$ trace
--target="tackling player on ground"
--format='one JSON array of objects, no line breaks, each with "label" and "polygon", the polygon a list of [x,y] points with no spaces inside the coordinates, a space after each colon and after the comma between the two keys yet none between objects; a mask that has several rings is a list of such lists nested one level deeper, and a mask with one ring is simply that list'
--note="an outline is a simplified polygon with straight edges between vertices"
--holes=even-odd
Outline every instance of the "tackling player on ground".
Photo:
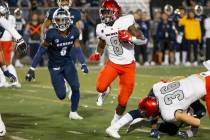
[{"label": "tackling player on ground", "polygon": [[119,76],[119,84],[118,103],[112,123],[118,120],[123,114],[126,108],[127,103],[130,96],[132,92],[134,87],[136,68],[136,64],[134,56],[134,44],[143,44],[147,42],[147,41],[139,30],[134,27],[135,21],[132,15],[121,16],[121,8],[115,0],[104,0],[101,6],[99,11],[101,20],[102,23],[97,25],[96,30],[97,35],[99,39],[99,42],[97,47],[95,53],[90,56],[90,61],[98,61],[103,53],[105,46],[108,49],[109,59],[105,65],[101,70],[97,78],[96,88],[99,94],[97,101],[97,105],[101,106],[105,98],[110,92],[110,86],[113,80]]},{"label": "tackling player on ground", "polygon": [[[138,117],[142,118],[146,117],[151,119],[156,120],[152,126],[151,136],[159,138],[159,134],[158,129],[166,132],[166,127],[168,130],[172,130],[171,127],[174,127],[173,123],[178,122],[182,122],[187,124],[191,126],[190,130],[180,132],[179,134],[183,138],[189,138],[194,136],[197,134],[200,123],[200,118],[204,116],[206,111],[204,106],[200,103],[199,99],[205,99],[206,103],[208,114],[210,114],[210,71],[204,72],[198,74],[194,74],[185,78],[181,77],[172,80],[166,81],[162,81],[154,84],[148,96],[142,99],[139,104],[139,109],[132,111],[128,113],[117,122],[106,129],[106,133],[111,136],[117,138],[121,138],[117,131],[123,126],[134,119],[138,118]],[[167,124],[167,125],[162,126],[157,129],[157,120],[160,116]],[[204,66],[209,70],[210,70],[210,62],[206,61],[208,62],[204,62]],[[194,111],[190,116],[189,111],[190,106]],[[175,128],[177,131],[171,132],[166,133],[173,133],[177,134],[179,129]]]}]

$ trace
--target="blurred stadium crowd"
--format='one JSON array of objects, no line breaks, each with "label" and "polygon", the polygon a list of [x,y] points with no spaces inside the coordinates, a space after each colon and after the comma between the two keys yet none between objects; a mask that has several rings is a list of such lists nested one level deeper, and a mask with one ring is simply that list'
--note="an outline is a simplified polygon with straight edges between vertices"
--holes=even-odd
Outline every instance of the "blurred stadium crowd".
[{"label": "blurred stadium crowd", "polygon": [[[116,0],[123,6],[125,14],[129,13],[134,15],[136,21],[136,25],[148,40],[146,45],[135,47],[135,55],[138,65],[175,65],[196,66],[200,64],[203,60],[210,59],[210,1],[206,0],[139,0]],[[32,60],[39,46],[41,25],[49,7],[57,7],[56,0],[6,0],[8,3],[10,8],[16,19],[17,30],[24,36],[30,46],[28,55]],[[94,50],[97,43],[97,38],[95,32],[96,25],[100,22],[100,18],[98,14],[99,6],[102,0],[73,0],[73,7],[80,9],[81,13],[81,19],[80,23],[83,34],[83,39],[81,42],[84,53],[87,59]],[[18,67],[22,67],[29,62],[23,60],[15,62],[14,58],[14,64]],[[103,65],[107,54],[105,53],[98,65]],[[44,66],[46,57],[40,62],[40,66]],[[133,5],[136,5],[135,9]]]}]

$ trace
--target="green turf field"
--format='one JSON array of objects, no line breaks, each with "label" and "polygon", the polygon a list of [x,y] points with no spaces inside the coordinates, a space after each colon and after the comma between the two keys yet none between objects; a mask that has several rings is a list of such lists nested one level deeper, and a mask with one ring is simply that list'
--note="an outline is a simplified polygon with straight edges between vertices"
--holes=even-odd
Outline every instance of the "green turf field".
[{"label": "green turf field", "polygon": [[[87,75],[83,75],[80,71],[79,75],[81,84],[81,96],[79,112],[85,119],[81,121],[68,120],[69,106],[69,101],[67,98],[63,101],[59,101],[56,97],[51,85],[48,72],[46,68],[39,68],[36,72],[36,81],[31,83],[25,82],[24,80],[24,76],[27,71],[26,67],[25,69],[18,69],[18,73],[22,83],[22,89],[5,89],[7,88],[0,89],[0,112],[7,128],[7,135],[0,140],[9,140],[7,139],[16,140],[60,140],[92,140],[113,139],[106,136],[105,129],[108,127],[113,116],[114,110],[117,103],[117,79],[112,86],[112,92],[102,107],[97,107],[95,101],[96,101],[97,93],[95,90],[95,80],[99,69],[95,68],[90,68],[90,73]],[[205,70],[203,67],[194,68],[194,67],[185,68],[181,67],[152,67],[150,68],[141,68],[137,70],[137,73],[135,89],[129,101],[127,111],[136,108],[138,103],[139,98],[146,94],[149,90],[153,83],[161,79],[168,78],[178,75],[187,75]],[[126,134],[126,126],[120,132],[122,139],[131,140],[139,139],[146,140],[153,139],[149,137],[149,129],[140,129],[136,130],[130,134]],[[193,140],[209,140],[210,122],[207,117],[202,119],[202,127],[199,132],[197,137],[193,138]],[[170,139],[172,140],[181,139],[178,137],[170,137],[161,133],[161,139],[166,140]]]}]

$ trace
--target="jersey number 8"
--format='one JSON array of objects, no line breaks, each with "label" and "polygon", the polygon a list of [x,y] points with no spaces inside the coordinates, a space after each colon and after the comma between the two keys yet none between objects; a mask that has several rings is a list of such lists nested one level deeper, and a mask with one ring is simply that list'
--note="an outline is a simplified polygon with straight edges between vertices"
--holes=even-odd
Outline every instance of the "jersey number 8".
[{"label": "jersey number 8", "polygon": [[110,41],[113,47],[113,49],[114,53],[118,56],[123,54],[123,50],[122,45],[119,41],[118,37],[116,36],[112,37],[111,37]]}]

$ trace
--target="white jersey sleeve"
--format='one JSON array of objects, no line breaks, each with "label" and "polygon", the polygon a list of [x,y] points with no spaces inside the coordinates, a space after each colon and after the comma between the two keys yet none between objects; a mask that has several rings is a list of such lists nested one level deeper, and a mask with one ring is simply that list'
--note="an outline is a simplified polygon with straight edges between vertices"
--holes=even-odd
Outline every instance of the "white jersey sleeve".
[{"label": "white jersey sleeve", "polygon": [[17,32],[17,31],[14,27],[8,20],[3,17],[0,17],[0,26],[1,26],[11,34],[14,39],[15,37],[15,40],[18,40],[23,37]]},{"label": "white jersey sleeve", "polygon": [[105,40],[105,36],[104,31],[105,25],[101,23],[102,24],[98,24],[96,28],[96,33],[97,37],[103,40]]},{"label": "white jersey sleeve", "polygon": [[122,29],[122,30],[126,30],[131,26],[135,24],[135,20],[133,15],[126,15],[128,16],[123,16],[119,18],[117,22],[119,23],[119,30]]},{"label": "white jersey sleeve", "polygon": [[[13,36],[12,35],[9,31],[5,30],[1,38],[0,37],[0,41],[12,41],[13,40]],[[16,20],[14,16],[13,15],[9,15],[7,19],[7,20],[11,26],[12,29],[13,27],[16,28]]]},{"label": "white jersey sleeve", "polygon": [[184,79],[177,81],[166,83],[160,82],[154,85],[153,88],[154,93],[158,100],[159,107],[162,118],[164,120],[168,122],[172,122],[176,121],[175,114],[175,112],[179,110],[184,111],[186,111],[192,103],[204,96],[206,94],[205,83],[200,78],[195,75],[193,75]]}]

